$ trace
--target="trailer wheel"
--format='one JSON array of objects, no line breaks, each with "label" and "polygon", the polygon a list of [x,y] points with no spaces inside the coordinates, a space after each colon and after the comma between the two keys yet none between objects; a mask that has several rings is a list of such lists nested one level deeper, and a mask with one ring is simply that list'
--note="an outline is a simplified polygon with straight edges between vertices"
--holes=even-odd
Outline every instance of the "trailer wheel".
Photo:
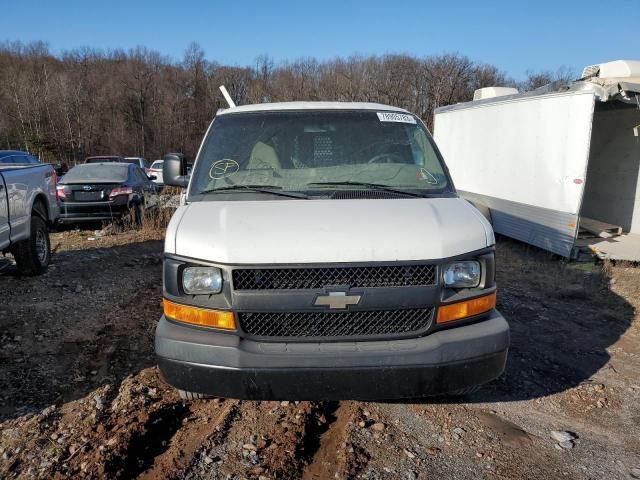
[{"label": "trailer wheel", "polygon": [[185,400],[189,400],[208,399],[213,397],[205,394],[204,394],[193,392],[186,391],[184,390],[178,389],[178,392],[181,399]]},{"label": "trailer wheel", "polygon": [[27,276],[39,275],[45,272],[50,262],[50,242],[48,229],[46,224],[38,215],[31,215],[31,234],[29,238],[16,244],[13,251],[19,274]]}]

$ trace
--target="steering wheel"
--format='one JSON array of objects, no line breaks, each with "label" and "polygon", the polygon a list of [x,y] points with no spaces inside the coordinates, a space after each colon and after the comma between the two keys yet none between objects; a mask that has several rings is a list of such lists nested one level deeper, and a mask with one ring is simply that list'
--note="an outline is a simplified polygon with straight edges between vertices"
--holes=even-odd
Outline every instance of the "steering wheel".
[{"label": "steering wheel", "polygon": [[403,159],[400,155],[393,153],[383,153],[373,156],[367,163],[371,164],[376,163],[388,163],[386,164],[395,163],[404,163]]}]

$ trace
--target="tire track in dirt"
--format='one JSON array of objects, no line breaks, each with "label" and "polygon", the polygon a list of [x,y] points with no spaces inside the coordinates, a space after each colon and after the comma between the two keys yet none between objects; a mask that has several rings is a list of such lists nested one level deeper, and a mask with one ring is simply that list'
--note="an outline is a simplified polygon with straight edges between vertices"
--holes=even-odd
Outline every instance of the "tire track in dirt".
[{"label": "tire track in dirt", "polygon": [[301,459],[304,454],[305,437],[311,423],[315,423],[318,417],[316,405],[309,402],[258,402],[246,401],[241,403],[238,415],[231,426],[224,442],[215,442],[208,450],[208,457],[215,461],[208,468],[198,465],[200,473],[212,471],[222,478],[228,475],[252,478],[264,475],[269,478],[288,479],[299,478],[302,466]]},{"label": "tire track in dirt", "polygon": [[176,433],[181,428],[183,421],[189,415],[189,407],[179,402],[166,405],[150,413],[133,431],[132,435],[126,435],[118,449],[119,455],[114,455],[104,466],[104,470],[107,477],[117,477],[128,476],[132,478],[136,477],[152,463],[154,458],[164,451],[167,443]]},{"label": "tire track in dirt", "polygon": [[330,406],[325,412],[326,422],[321,430],[314,433],[313,441],[317,442],[317,446],[309,463],[303,471],[302,480],[316,480],[327,478],[341,478],[345,469],[346,457],[338,453],[346,451],[340,445],[348,442],[348,429],[354,418],[357,410],[353,402],[344,401]]},{"label": "tire track in dirt", "polygon": [[[179,476],[192,479],[217,478],[256,478],[299,479],[303,477],[305,468],[317,458],[318,452],[321,458],[328,457],[341,444],[346,424],[352,417],[350,408],[340,409],[336,402],[264,402],[242,401],[238,405],[224,435],[200,438],[193,442],[199,444],[200,448],[190,449],[188,453],[192,460]],[[168,462],[163,468],[179,471]],[[329,436],[325,435],[331,425],[335,425]],[[167,473],[161,467],[158,473]],[[160,478],[148,476],[144,478]]]},{"label": "tire track in dirt", "polygon": [[240,402],[232,400],[224,401],[208,401],[195,401],[191,403],[190,414],[182,419],[182,424],[167,443],[169,447],[153,459],[150,467],[139,475],[138,479],[149,480],[175,478],[183,478],[186,471],[197,458],[198,452],[202,450],[202,445],[211,442],[219,443],[223,441],[231,425],[238,414]]}]

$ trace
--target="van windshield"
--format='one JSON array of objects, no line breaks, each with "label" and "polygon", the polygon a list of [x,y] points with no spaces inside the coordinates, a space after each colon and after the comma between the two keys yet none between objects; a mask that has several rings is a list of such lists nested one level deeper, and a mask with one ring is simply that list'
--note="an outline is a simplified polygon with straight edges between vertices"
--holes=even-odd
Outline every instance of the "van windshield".
[{"label": "van windshield", "polygon": [[237,189],[242,191],[244,186],[256,189],[263,187],[282,191],[303,192],[344,189],[364,190],[387,187],[416,195],[438,195],[452,192],[448,177],[427,133],[421,122],[411,115],[393,112],[359,111],[334,111],[232,113],[216,117],[193,171],[189,195],[210,194]]}]

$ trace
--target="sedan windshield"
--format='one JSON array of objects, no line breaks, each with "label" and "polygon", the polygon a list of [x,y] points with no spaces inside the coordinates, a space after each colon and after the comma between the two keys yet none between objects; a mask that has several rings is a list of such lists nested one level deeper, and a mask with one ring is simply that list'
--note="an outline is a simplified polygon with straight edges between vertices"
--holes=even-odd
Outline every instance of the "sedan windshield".
[{"label": "sedan windshield", "polygon": [[249,188],[230,189],[231,186],[263,187],[271,190],[303,192],[330,190],[386,190],[415,196],[444,194],[452,191],[447,175],[427,133],[420,121],[411,115],[392,112],[360,111],[334,111],[235,113],[221,115],[214,121],[196,164],[192,177],[189,195],[237,192],[248,192]]}]

